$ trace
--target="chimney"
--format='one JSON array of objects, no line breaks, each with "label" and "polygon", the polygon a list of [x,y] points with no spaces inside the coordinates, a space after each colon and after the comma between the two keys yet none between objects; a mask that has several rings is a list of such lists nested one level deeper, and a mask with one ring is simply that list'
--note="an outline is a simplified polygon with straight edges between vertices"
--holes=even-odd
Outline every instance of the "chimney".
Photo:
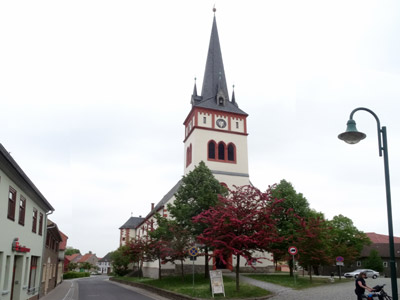
[{"label": "chimney", "polygon": [[151,212],[154,208],[154,204],[156,203],[151,203]]}]

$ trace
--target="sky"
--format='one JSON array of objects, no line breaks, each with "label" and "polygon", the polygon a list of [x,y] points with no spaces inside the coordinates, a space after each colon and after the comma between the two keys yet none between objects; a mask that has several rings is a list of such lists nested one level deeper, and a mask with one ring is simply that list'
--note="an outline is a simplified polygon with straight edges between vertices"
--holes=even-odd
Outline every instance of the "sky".
[{"label": "sky", "polygon": [[388,234],[383,158],[378,155],[377,124],[373,116],[360,110],[354,117],[358,129],[368,137],[357,145],[347,145],[336,137],[344,131],[351,111],[358,107],[366,107],[377,113],[382,126],[387,126],[394,234],[400,237],[400,1],[317,0],[255,1],[218,0],[76,1],[0,1],[0,141],[55,209],[50,217],[69,238],[68,245],[86,252],[91,251],[102,257],[119,246],[119,228],[132,216],[146,216],[152,204],[160,201],[182,176],[184,169],[184,121],[191,108],[190,102],[195,76],[200,92],[203,78],[215,4],[217,22],[229,93],[235,84],[235,96],[240,108],[248,113],[248,144],[250,181],[262,191],[283,179],[292,183],[296,191],[304,195],[312,208],[323,213],[328,220],[340,214],[350,218],[360,231]]}]

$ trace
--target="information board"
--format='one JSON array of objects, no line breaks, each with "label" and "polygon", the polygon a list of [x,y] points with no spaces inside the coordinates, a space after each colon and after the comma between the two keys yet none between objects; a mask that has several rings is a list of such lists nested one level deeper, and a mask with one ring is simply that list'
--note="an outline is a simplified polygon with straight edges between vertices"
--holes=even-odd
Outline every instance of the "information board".
[{"label": "information board", "polygon": [[223,293],[225,298],[225,293],[224,288],[223,279],[221,270],[216,270],[214,271],[210,271],[210,281],[212,289],[212,297],[214,297],[214,294]]}]

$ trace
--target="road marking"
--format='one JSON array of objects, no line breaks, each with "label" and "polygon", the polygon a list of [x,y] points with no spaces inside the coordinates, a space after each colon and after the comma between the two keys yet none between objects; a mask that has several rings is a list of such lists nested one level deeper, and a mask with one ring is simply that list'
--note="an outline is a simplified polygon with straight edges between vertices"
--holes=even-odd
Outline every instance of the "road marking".
[{"label": "road marking", "polygon": [[73,300],[70,296],[69,298],[69,294],[71,293],[72,290],[72,294],[71,294],[72,296],[75,288],[74,285],[74,281],[71,281],[71,286],[68,292],[62,300],[66,300],[69,299]]}]

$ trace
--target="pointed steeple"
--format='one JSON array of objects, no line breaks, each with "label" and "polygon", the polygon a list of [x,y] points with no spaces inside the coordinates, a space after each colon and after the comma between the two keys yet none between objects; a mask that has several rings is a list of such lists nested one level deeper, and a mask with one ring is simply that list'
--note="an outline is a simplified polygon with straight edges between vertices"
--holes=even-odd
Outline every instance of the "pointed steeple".
[{"label": "pointed steeple", "polygon": [[236,104],[235,95],[235,90],[234,92],[235,85],[233,85],[232,88],[232,96],[231,100],[232,104],[236,106],[237,108],[238,106],[237,102]]},{"label": "pointed steeple", "polygon": [[214,14],[211,36],[206,64],[201,95],[203,100],[215,99],[219,89],[221,90],[226,100],[230,100],[229,99],[223,62],[222,55],[216,22],[216,18]]},{"label": "pointed steeple", "polygon": [[193,79],[195,80],[194,85],[193,96],[195,97],[199,96],[197,94],[197,87],[196,82],[197,78]]}]

